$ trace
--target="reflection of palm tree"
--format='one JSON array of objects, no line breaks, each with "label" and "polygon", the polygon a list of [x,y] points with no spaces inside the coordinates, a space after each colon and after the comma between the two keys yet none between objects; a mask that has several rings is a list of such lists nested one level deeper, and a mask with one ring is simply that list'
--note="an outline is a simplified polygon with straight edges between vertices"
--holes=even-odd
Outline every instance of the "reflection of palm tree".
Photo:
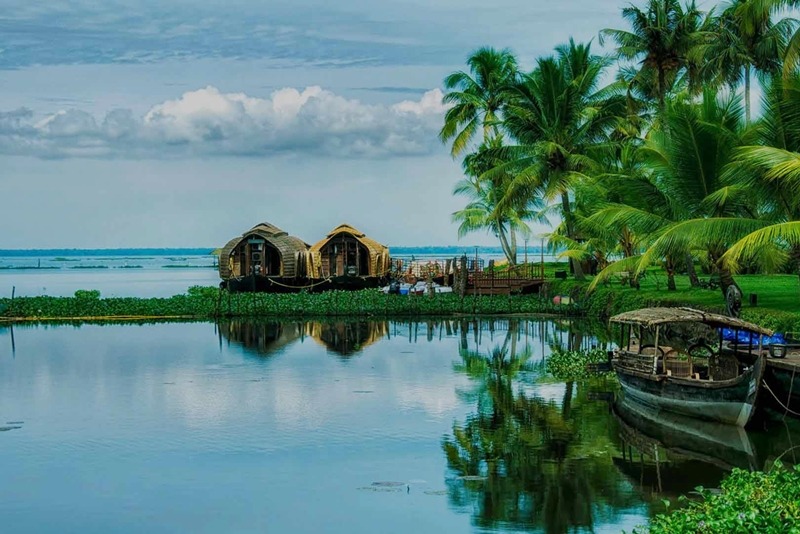
[{"label": "reflection of palm tree", "polygon": [[477,411],[462,425],[454,425],[452,434],[442,441],[449,468],[458,476],[448,483],[451,501],[460,506],[474,506],[476,524],[489,528],[501,522],[520,528],[529,527],[543,528],[549,532],[563,532],[576,527],[591,528],[594,523],[594,511],[597,504],[616,508],[633,506],[633,500],[620,486],[621,478],[612,463],[609,455],[597,455],[597,451],[612,448],[608,435],[606,407],[602,404],[587,402],[588,389],[577,383],[567,390],[569,399],[560,406],[556,403],[515,390],[520,371],[527,368],[531,353],[527,350],[518,355],[512,349],[514,336],[511,327],[503,345],[485,354],[476,351],[460,350],[461,362],[455,367],[480,385],[473,390],[472,400],[477,401]]}]

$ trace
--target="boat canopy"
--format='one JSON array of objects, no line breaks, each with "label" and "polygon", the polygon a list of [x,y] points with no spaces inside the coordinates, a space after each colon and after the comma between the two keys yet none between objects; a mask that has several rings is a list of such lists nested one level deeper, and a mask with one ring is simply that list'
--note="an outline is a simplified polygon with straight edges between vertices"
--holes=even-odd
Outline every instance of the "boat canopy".
[{"label": "boat canopy", "polygon": [[703,323],[718,328],[728,328],[752,332],[772,337],[773,331],[740,319],[684,307],[655,307],[641,309],[627,312],[611,317],[610,322],[628,324],[641,325],[645,327],[651,327],[663,324],[689,322]]}]

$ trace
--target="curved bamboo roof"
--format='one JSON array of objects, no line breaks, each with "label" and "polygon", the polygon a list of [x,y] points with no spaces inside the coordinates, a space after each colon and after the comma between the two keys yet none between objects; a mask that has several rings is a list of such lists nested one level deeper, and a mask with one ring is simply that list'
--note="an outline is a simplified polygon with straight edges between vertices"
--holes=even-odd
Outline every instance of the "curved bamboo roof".
[{"label": "curved bamboo roof", "polygon": [[378,275],[383,273],[389,269],[389,248],[373,239],[368,237],[362,232],[350,225],[345,223],[340,225],[335,228],[323,239],[313,245],[308,251],[313,255],[319,255],[324,247],[334,238],[343,234],[348,234],[355,238],[361,244],[366,247],[370,255],[370,275]]},{"label": "curved bamboo roof", "polygon": [[707,324],[714,327],[730,328],[758,333],[769,336],[773,335],[773,331],[743,320],[722,315],[684,307],[669,308],[665,307],[653,307],[640,309],[619,314],[610,318],[610,322],[641,325],[647,327],[670,323],[687,322],[697,322]]},{"label": "curved bamboo roof", "polygon": [[255,236],[262,238],[278,250],[281,257],[281,276],[287,277],[304,276],[303,269],[298,269],[298,264],[304,262],[309,245],[297,237],[291,236],[283,230],[267,222],[258,224],[240,236],[231,240],[221,249],[219,265],[220,278],[228,279],[232,275],[228,259],[234,250],[243,240]]}]

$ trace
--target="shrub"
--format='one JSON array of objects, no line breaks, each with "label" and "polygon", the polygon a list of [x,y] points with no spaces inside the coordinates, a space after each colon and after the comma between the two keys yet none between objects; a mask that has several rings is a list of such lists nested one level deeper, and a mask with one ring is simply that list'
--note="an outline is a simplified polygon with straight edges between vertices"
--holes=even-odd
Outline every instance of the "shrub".
[{"label": "shrub", "polygon": [[83,300],[95,300],[99,299],[101,294],[99,290],[85,290],[81,289],[75,291],[74,295],[76,299]]},{"label": "shrub", "polygon": [[746,471],[736,468],[722,483],[720,492],[715,494],[701,487],[697,489],[700,499],[691,501],[684,497],[680,499],[686,506],[670,513],[660,514],[653,518],[648,527],[639,527],[634,532],[639,534],[720,533],[730,533],[795,534],[800,533],[800,465],[789,469],[776,462],[768,473]]}]

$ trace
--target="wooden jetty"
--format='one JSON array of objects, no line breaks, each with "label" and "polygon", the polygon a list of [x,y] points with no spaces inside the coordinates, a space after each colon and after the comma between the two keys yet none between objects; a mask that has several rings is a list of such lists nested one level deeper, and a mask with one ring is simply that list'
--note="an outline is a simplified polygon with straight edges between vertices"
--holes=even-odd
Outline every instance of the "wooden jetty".
[{"label": "wooden jetty", "polygon": [[545,281],[543,264],[524,264],[499,271],[491,268],[484,271],[471,273],[467,281],[466,294],[481,295],[497,295],[526,294],[538,292]]},{"label": "wooden jetty", "polygon": [[452,287],[455,292],[465,295],[504,295],[537,293],[545,282],[544,267],[542,263],[532,263],[505,267],[497,266],[493,260],[485,263],[482,259],[462,257],[443,260],[424,259],[392,258],[392,275],[394,279],[413,284],[419,281],[430,281],[440,285]]}]

